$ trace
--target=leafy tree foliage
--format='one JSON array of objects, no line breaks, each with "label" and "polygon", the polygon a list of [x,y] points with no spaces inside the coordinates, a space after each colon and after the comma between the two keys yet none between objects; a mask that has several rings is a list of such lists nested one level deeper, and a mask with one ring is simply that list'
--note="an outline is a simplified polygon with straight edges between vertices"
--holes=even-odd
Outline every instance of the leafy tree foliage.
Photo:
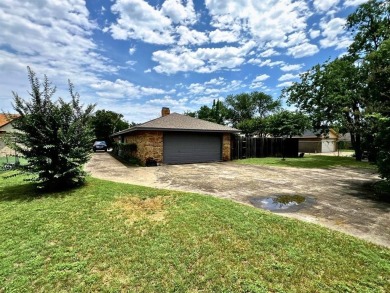
[{"label": "leafy tree foliage", "polygon": [[289,104],[293,104],[311,118],[313,129],[324,133],[334,124],[342,125],[345,132],[351,133],[351,141],[356,153],[357,160],[361,160],[362,153],[361,142],[362,133],[365,128],[364,119],[364,113],[366,106],[366,98],[363,94],[363,89],[362,78],[360,69],[356,66],[351,58],[345,57],[319,65],[314,66],[312,69],[301,75],[301,81],[284,90],[282,94],[287,99]]},{"label": "leafy tree foliage", "polygon": [[111,138],[110,140],[110,135],[114,133],[128,128],[129,127],[129,123],[123,119],[123,115],[116,113],[112,111],[104,110],[97,110],[91,119],[91,123],[94,130],[96,140],[103,140],[110,144]]},{"label": "leafy tree foliage", "polygon": [[78,93],[74,91],[74,85],[69,81],[70,102],[66,102],[60,97],[55,103],[52,98],[56,90],[45,76],[42,84],[38,79],[33,71],[28,66],[28,76],[31,87],[30,100],[25,100],[14,92],[14,108],[20,115],[19,119],[14,120],[13,126],[17,131],[12,134],[12,142],[10,146],[27,159],[28,164],[23,170],[32,174],[32,180],[38,182],[40,187],[58,189],[83,184],[86,174],[81,167],[90,159],[91,147],[91,141],[94,135],[89,125],[94,105],[89,105],[84,109],[80,103]]},{"label": "leafy tree foliage", "polygon": [[266,129],[267,133],[275,137],[290,137],[297,135],[301,135],[306,129],[310,128],[310,121],[308,117],[301,113],[297,112],[293,112],[285,110],[282,110],[268,117],[266,121]]},{"label": "leafy tree foliage", "polygon": [[223,125],[225,125],[226,119],[227,121],[228,111],[226,107],[221,101],[217,100],[213,100],[213,103],[211,108],[206,105],[202,106],[198,111],[192,112],[186,112],[185,115],[216,123]]},{"label": "leafy tree foliage", "polygon": [[325,127],[336,122],[343,129],[351,133],[351,138],[356,154],[356,159],[360,160],[362,156],[362,146],[371,153],[371,158],[375,159],[383,178],[390,180],[389,159],[388,159],[390,140],[389,129],[390,108],[390,0],[371,0],[360,5],[357,10],[347,18],[346,28],[352,32],[354,38],[346,56],[324,64],[316,66],[301,76],[301,81],[286,89],[283,94],[291,104],[295,104],[298,108],[309,115],[315,128]]}]

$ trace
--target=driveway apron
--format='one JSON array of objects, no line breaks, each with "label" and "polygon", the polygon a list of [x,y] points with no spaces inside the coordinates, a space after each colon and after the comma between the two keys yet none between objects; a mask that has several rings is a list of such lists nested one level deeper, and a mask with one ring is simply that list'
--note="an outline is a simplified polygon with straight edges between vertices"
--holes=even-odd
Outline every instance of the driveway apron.
[{"label": "driveway apron", "polygon": [[271,167],[244,165],[231,162],[179,165],[166,165],[155,167],[128,167],[113,158],[109,153],[95,153],[85,168],[94,177],[112,181],[165,189],[202,193],[227,199],[253,206],[254,199],[270,197],[281,195],[299,195],[311,200],[311,204],[290,212],[278,213],[281,215],[317,224],[355,236],[383,246],[390,247],[390,203],[372,200],[370,196],[371,190],[370,185],[380,178],[371,170],[354,169],[350,168],[314,169]]}]

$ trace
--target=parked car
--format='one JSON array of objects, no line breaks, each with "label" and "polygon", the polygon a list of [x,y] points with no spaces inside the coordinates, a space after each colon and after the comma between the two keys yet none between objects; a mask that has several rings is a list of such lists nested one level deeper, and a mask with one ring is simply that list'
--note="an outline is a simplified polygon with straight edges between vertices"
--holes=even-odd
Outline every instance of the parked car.
[{"label": "parked car", "polygon": [[93,151],[95,152],[99,150],[107,152],[107,147],[108,149],[107,145],[105,141],[95,141],[93,145]]}]

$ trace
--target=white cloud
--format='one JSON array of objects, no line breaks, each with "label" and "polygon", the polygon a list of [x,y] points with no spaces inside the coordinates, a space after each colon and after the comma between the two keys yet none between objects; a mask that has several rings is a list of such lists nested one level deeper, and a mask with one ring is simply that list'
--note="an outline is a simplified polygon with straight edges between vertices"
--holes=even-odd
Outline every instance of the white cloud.
[{"label": "white cloud", "polygon": [[357,6],[366,2],[368,1],[366,0],[345,0],[344,5],[345,7],[356,6]]},{"label": "white cloud", "polygon": [[340,0],[314,0],[313,3],[314,8],[319,12],[327,12],[332,8],[336,7]]},{"label": "white cloud", "polygon": [[165,94],[170,93],[164,90],[156,88],[146,87],[136,85],[126,80],[118,79],[113,82],[106,80],[102,80],[90,85],[95,90],[97,95],[101,97],[104,97],[118,99],[136,99],[140,98],[144,96]]},{"label": "white cloud", "polygon": [[317,46],[309,43],[305,43],[289,48],[287,51],[287,53],[295,58],[299,58],[307,56],[311,56],[319,52],[319,50]]},{"label": "white cloud", "polygon": [[335,47],[338,49],[344,49],[348,47],[351,43],[351,39],[346,35],[344,27],[346,20],[341,18],[334,18],[329,21],[325,18],[321,21],[320,26],[322,30],[322,35],[324,38],[320,40],[320,44],[322,48]]},{"label": "white cloud", "polygon": [[318,30],[310,29],[309,32],[310,38],[313,39],[314,39],[320,36],[321,32],[322,31]]},{"label": "white cloud", "polygon": [[263,81],[269,78],[270,76],[266,74],[263,74],[258,76],[253,80],[254,82]]},{"label": "white cloud", "polygon": [[292,71],[300,70],[304,65],[305,64],[288,64],[281,66],[280,69],[285,72]]},{"label": "white cloud", "polygon": [[115,39],[125,40],[128,39],[138,39],[147,43],[160,44],[171,44],[175,41],[172,35],[172,21],[160,11],[156,9],[143,0],[118,0],[111,8],[112,12],[117,15],[117,19],[116,23],[111,24],[108,30],[111,32],[111,36]]},{"label": "white cloud", "polygon": [[259,54],[259,56],[265,58],[267,57],[280,55],[281,54],[272,48],[269,49]]},{"label": "white cloud", "polygon": [[291,86],[293,83],[292,81],[288,81],[281,83],[276,86],[282,88]]},{"label": "white cloud", "polygon": [[289,73],[285,74],[283,74],[283,75],[279,77],[278,81],[283,81],[290,80],[294,79],[299,78],[299,75],[296,75]]},{"label": "white cloud", "polygon": [[173,74],[181,71],[182,72],[193,71],[201,73],[208,73],[223,69],[233,69],[244,63],[246,55],[251,51],[254,46],[254,42],[249,42],[241,47],[231,47],[226,46],[221,48],[199,48],[193,51],[182,48],[183,49],[178,48],[166,51],[157,51],[153,53],[152,60],[159,63],[159,65],[155,66],[154,70],[159,73]]},{"label": "white cloud", "polygon": [[239,37],[238,33],[233,31],[228,31],[226,30],[222,31],[218,29],[213,31],[209,33],[209,35],[211,42],[216,43],[226,42],[227,43],[233,43],[238,41]]},{"label": "white cloud", "polygon": [[194,8],[193,1],[191,0],[187,0],[187,5],[183,5],[183,1],[179,0],[165,0],[161,8],[161,12],[166,16],[167,16],[175,23],[183,23],[194,24],[196,21],[196,16]]},{"label": "white cloud", "polygon": [[132,47],[130,47],[129,50],[129,54],[132,55],[136,52],[136,47],[134,46]]},{"label": "white cloud", "polygon": [[200,45],[205,43],[208,42],[208,38],[206,34],[195,30],[191,30],[189,29],[185,26],[179,26],[176,30],[176,31],[180,36],[180,38],[178,44],[180,46],[192,44],[195,45]]},{"label": "white cloud", "polygon": [[258,65],[260,67],[267,66],[271,68],[273,68],[275,66],[281,65],[285,63],[282,61],[273,61],[270,59],[263,60],[261,59],[256,58],[252,58],[248,60],[248,63],[251,64]]},{"label": "white cloud", "polygon": [[283,47],[288,35],[305,30],[307,26],[307,20],[311,13],[307,5],[306,1],[300,0],[295,1],[289,0],[250,1],[232,1],[206,0],[205,4],[212,18],[212,25],[221,29],[225,29],[234,27],[233,31],[242,31],[251,35],[254,40],[260,45],[267,44],[272,47]]}]

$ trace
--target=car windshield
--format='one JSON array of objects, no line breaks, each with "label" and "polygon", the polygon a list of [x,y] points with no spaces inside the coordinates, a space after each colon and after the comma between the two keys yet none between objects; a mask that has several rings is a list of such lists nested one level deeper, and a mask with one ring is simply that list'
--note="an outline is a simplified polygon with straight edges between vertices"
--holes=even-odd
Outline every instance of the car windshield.
[{"label": "car windshield", "polygon": [[96,145],[106,145],[106,142],[104,141],[97,141],[93,144]]}]

